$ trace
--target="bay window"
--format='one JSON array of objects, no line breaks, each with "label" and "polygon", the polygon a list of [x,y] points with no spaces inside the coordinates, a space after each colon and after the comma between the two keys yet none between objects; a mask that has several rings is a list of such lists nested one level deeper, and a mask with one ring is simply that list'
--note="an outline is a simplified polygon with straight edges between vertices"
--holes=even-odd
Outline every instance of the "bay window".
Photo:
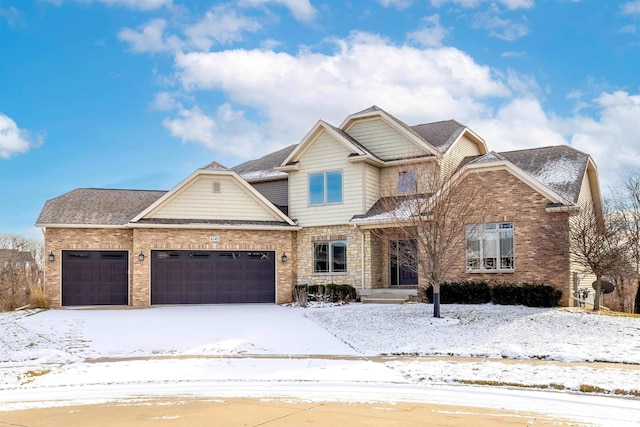
[{"label": "bay window", "polygon": [[489,224],[471,225],[467,226],[466,233],[467,246],[466,247],[466,257],[467,271],[513,271],[515,266],[514,247],[514,228],[513,223],[491,223]]}]

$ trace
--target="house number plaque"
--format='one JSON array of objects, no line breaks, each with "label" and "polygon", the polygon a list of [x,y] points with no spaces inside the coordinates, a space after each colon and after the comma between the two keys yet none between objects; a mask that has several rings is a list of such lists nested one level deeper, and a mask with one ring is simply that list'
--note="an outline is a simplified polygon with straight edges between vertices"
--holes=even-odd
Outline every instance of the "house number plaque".
[{"label": "house number plaque", "polygon": [[215,243],[220,242],[220,236],[210,236],[209,238],[210,242],[211,242]]}]

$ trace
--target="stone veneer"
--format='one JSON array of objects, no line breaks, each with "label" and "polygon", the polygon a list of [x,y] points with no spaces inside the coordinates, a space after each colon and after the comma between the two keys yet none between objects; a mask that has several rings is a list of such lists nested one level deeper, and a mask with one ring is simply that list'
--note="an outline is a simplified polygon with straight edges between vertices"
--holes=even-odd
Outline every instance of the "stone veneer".
[{"label": "stone veneer", "polygon": [[[297,237],[297,245],[298,257],[297,274],[298,284],[314,285],[335,283],[340,284],[348,284],[359,290],[365,288],[380,287],[382,283],[381,271],[379,264],[379,244],[371,235],[369,231],[362,231],[352,225],[336,225],[334,226],[306,227],[299,231]],[[320,241],[332,241],[344,239],[347,243],[347,273],[313,273],[313,242]],[[363,258],[365,268],[363,269]]]},{"label": "stone veneer", "polygon": [[[46,228],[45,239],[46,254],[53,252],[56,258],[54,262],[47,262],[45,270],[45,291],[53,307],[61,307],[61,250],[129,250],[129,305],[139,307],[150,306],[150,251],[156,249],[185,250],[189,249],[214,250],[260,250],[276,252],[276,303],[280,304],[292,301],[293,294],[292,290],[296,280],[296,231],[278,230],[200,229],[141,228]],[[219,236],[219,241],[213,244],[209,238],[214,235]],[[284,263],[280,261],[283,252],[287,254],[288,261]],[[146,257],[144,261],[138,261],[138,255],[141,251]]]}]

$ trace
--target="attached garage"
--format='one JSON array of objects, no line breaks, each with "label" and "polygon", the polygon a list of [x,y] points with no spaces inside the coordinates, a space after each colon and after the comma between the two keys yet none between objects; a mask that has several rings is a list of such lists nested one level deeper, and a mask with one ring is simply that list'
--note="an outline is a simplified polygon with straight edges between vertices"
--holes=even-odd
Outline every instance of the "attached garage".
[{"label": "attached garage", "polygon": [[129,301],[128,288],[128,275],[129,267],[127,251],[86,251],[64,250],[62,254],[62,306],[104,305],[127,305]]},{"label": "attached garage", "polygon": [[151,255],[151,304],[213,304],[236,303],[274,303],[276,299],[275,251],[234,251],[152,250]]}]

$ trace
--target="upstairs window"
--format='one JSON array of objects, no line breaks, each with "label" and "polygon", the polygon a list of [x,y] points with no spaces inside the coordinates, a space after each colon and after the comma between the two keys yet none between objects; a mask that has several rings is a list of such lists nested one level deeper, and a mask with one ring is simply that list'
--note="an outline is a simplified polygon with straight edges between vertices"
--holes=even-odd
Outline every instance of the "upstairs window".
[{"label": "upstairs window", "polygon": [[347,271],[347,246],[345,241],[320,241],[318,242],[314,242],[313,247],[314,252],[313,261],[313,266],[314,273],[343,273]]},{"label": "upstairs window", "polygon": [[416,171],[405,171],[399,172],[398,177],[398,182],[397,189],[398,193],[416,192],[417,186]]},{"label": "upstairs window", "polygon": [[466,234],[467,246],[466,250],[467,262],[467,271],[513,271],[515,266],[514,245],[514,228],[513,223],[492,223],[490,224],[473,225],[467,226]]},{"label": "upstairs window", "polygon": [[342,171],[330,171],[326,172],[314,173],[309,175],[309,205],[318,205],[338,203],[342,203]]}]

